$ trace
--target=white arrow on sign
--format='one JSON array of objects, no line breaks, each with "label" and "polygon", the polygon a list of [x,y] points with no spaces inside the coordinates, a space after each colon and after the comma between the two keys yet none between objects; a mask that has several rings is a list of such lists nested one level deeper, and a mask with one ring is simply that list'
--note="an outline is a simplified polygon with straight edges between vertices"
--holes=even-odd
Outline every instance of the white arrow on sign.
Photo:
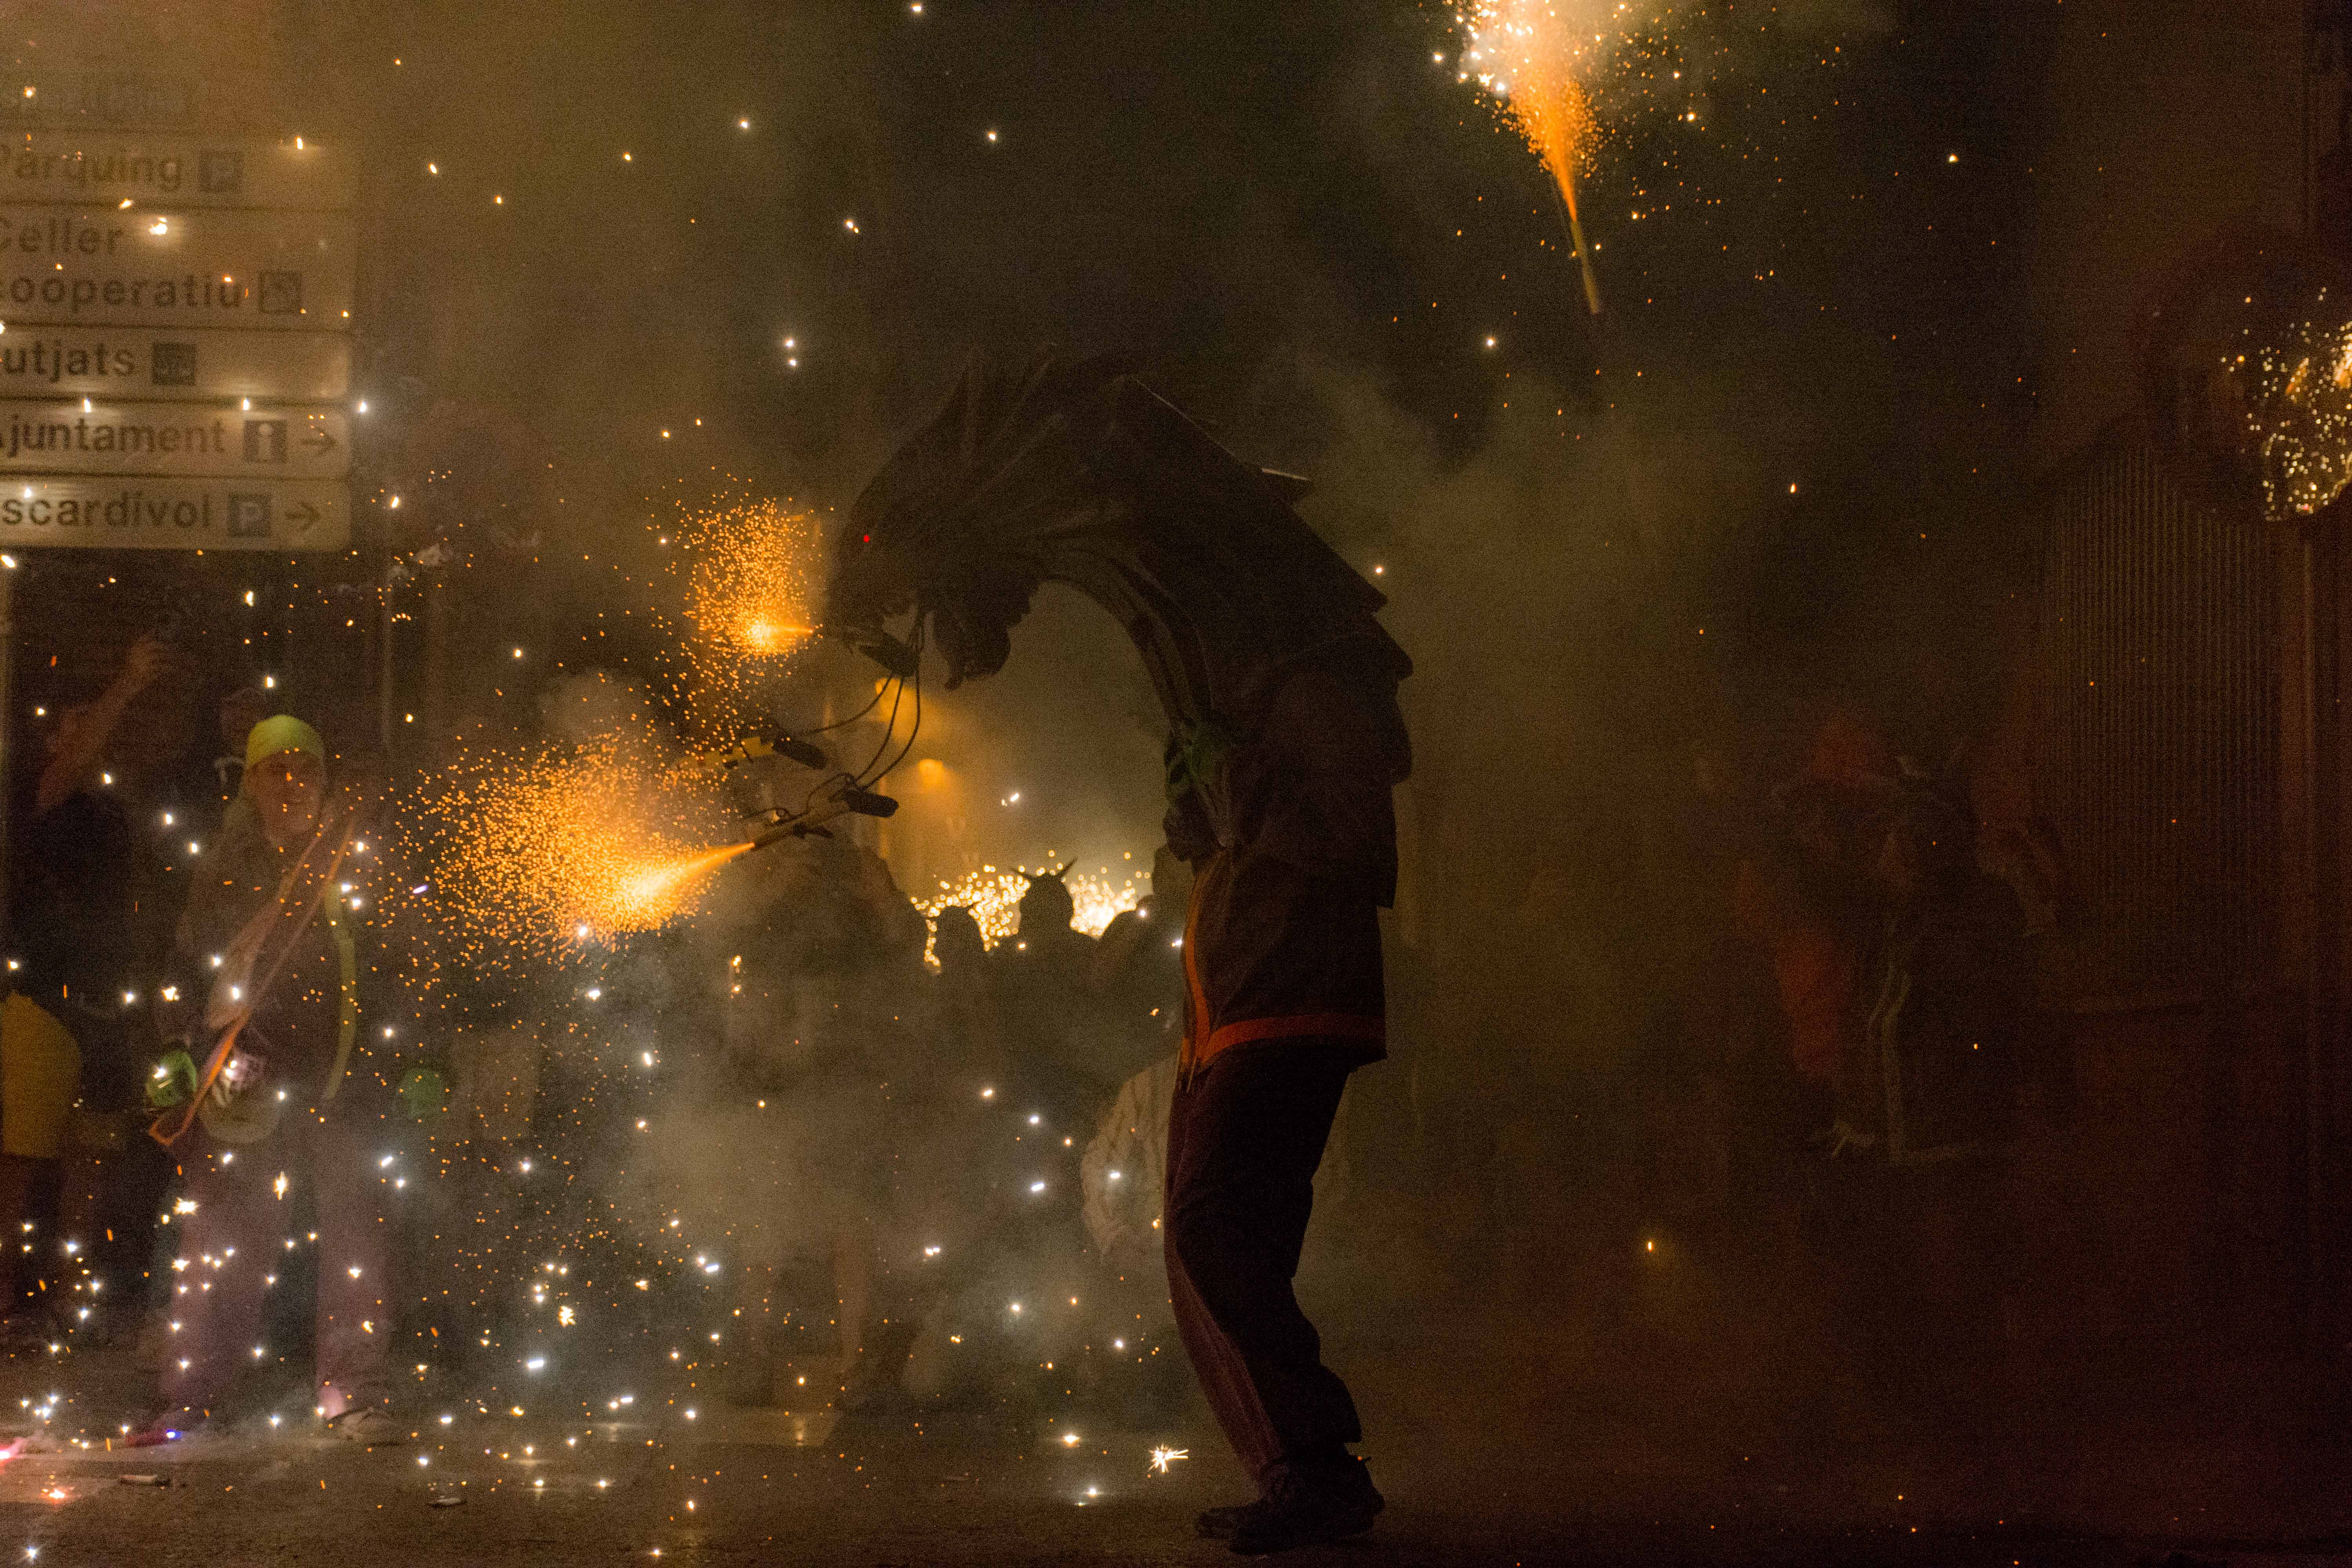
[{"label": "white arrow on sign", "polygon": [[281,408],[223,409],[167,403],[91,403],[0,402],[0,475],[22,473],[134,474],[333,479],[348,472],[348,416],[341,411]]},{"label": "white arrow on sign", "polygon": [[275,552],[346,548],[351,538],[348,489],[338,482],[35,476],[0,483],[0,548],[141,548]]}]

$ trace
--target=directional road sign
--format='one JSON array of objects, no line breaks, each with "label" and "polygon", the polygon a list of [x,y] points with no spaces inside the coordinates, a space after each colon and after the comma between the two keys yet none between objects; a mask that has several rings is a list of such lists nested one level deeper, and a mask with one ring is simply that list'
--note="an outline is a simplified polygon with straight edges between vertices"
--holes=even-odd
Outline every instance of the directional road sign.
[{"label": "directional road sign", "polygon": [[132,210],[217,207],[344,209],[352,205],[354,184],[352,161],[338,148],[205,138],[184,134],[94,130],[32,131],[0,143],[0,203],[132,204]]},{"label": "directional road sign", "polygon": [[351,349],[348,336],[326,332],[266,332],[195,329],[26,326],[0,332],[0,399],[74,397],[325,402],[343,399],[350,391]]},{"label": "directional road sign", "polygon": [[102,404],[85,400],[68,403],[0,403],[0,476],[45,471],[276,479],[335,479],[349,471],[349,419],[341,409],[207,408],[165,403]]},{"label": "directional road sign", "polygon": [[338,481],[137,479],[109,479],[79,476],[45,475],[0,481],[0,549],[29,547],[146,548],[278,552],[345,547],[351,535],[347,489]]},{"label": "directional road sign", "polygon": [[351,218],[328,213],[214,209],[167,211],[159,208],[0,204],[0,318],[13,331],[24,323],[310,330],[347,330],[353,300],[353,242]]},{"label": "directional road sign", "polygon": [[30,126],[0,142],[0,546],[283,550],[344,547],[350,538],[349,416],[337,404],[350,393],[354,273],[352,163],[340,150],[207,137],[201,132],[106,129],[93,122],[122,95],[110,89],[71,108],[78,124]]}]

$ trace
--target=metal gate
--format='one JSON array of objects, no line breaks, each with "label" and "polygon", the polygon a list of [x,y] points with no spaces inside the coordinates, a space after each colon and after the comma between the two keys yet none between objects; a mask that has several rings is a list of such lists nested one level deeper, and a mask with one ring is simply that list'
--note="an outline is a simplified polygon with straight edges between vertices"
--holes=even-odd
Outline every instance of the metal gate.
[{"label": "metal gate", "polygon": [[2075,948],[2077,995],[2116,1001],[2185,998],[2217,984],[2242,989],[2260,984],[2276,965],[2279,716],[2278,584],[2271,541],[2257,510],[2227,509],[2189,493],[2145,442],[2116,437],[2089,447],[2059,472],[2046,539],[2037,666],[2042,709],[2037,773],[2038,798],[2063,841],[2083,915]]}]

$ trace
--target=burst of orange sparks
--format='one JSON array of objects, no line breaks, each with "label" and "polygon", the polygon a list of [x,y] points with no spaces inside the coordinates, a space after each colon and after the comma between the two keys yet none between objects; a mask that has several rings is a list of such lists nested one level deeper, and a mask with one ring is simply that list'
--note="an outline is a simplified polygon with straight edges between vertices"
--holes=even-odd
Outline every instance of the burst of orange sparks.
[{"label": "burst of orange sparks", "polygon": [[652,911],[671,908],[677,895],[751,847],[749,841],[720,846],[695,856],[652,868],[623,879],[616,889],[614,903],[628,910]]},{"label": "burst of orange sparks", "polygon": [[432,873],[430,904],[475,962],[497,965],[512,951],[545,955],[654,929],[694,913],[713,872],[749,847],[739,842],[701,848],[726,832],[726,817],[704,784],[661,764],[644,749],[609,741],[576,750],[553,748],[521,756],[496,752],[467,760],[450,770],[451,784],[421,813]]},{"label": "burst of orange sparks", "polygon": [[691,674],[690,716],[698,728],[728,734],[739,729],[754,685],[779,673],[814,634],[814,599],[822,564],[822,527],[815,513],[768,499],[720,499],[690,512],[668,527],[677,542],[671,570],[683,578],[684,655]]},{"label": "burst of orange sparks", "polygon": [[1564,14],[1567,0],[1482,0],[1459,16],[1473,42],[1463,57],[1466,67],[1475,65],[1480,81],[1502,100],[1508,114],[1555,181],[1564,205],[1589,309],[1595,315],[1601,310],[1598,285],[1577,207],[1576,174],[1590,153],[1597,125],[1580,73],[1590,68],[1600,35]]}]

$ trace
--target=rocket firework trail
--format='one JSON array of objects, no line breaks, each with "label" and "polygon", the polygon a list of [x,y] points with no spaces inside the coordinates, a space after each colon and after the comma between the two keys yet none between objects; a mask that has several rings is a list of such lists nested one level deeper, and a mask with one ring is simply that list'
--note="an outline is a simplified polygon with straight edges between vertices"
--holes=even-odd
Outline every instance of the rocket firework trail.
[{"label": "rocket firework trail", "polygon": [[1577,202],[1576,175],[1590,157],[1597,127],[1585,79],[1596,65],[1608,36],[1592,16],[1613,17],[1625,8],[1591,0],[1478,0],[1456,14],[1466,40],[1461,58],[1462,72],[1490,90],[1551,175],[1561,199],[1589,310],[1597,316],[1601,309],[1597,277],[1582,229]]}]

